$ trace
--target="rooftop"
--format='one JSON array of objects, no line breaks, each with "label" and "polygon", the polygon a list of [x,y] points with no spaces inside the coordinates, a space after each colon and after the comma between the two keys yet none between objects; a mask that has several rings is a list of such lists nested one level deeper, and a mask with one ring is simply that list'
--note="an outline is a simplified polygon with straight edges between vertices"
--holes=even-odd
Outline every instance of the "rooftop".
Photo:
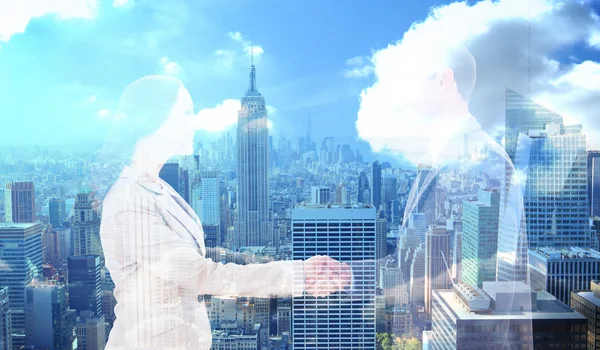
[{"label": "rooftop", "polygon": [[599,298],[593,294],[595,293],[591,291],[581,291],[575,293],[577,294],[588,301],[597,306],[600,306],[600,298]]},{"label": "rooftop", "polygon": [[40,224],[38,223],[13,223],[1,222],[0,225],[0,230],[9,228],[24,229]]},{"label": "rooftop", "polygon": [[537,292],[537,310],[533,311],[491,311],[488,313],[476,313],[469,310],[452,289],[445,289],[443,290],[434,290],[434,297],[438,297],[443,303],[445,308],[454,315],[456,319],[465,320],[498,320],[533,319],[538,320],[545,319],[556,320],[569,319],[578,320],[585,319],[585,317],[574,311],[547,292],[543,291]]},{"label": "rooftop", "polygon": [[552,247],[539,247],[534,250],[530,250],[530,253],[538,254],[544,258],[549,259],[600,259],[600,252],[589,248],[572,247],[564,248],[560,249]]}]

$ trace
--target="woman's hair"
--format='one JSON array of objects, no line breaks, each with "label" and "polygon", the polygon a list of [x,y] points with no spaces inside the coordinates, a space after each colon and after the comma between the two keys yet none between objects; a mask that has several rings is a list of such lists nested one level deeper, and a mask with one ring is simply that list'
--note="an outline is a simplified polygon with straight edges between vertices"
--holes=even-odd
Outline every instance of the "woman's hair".
[{"label": "woman's hair", "polygon": [[106,194],[119,175],[124,165],[129,163],[139,140],[155,132],[167,119],[178,98],[180,89],[184,88],[182,82],[174,77],[158,75],[150,75],[138,79],[127,86],[121,96],[116,110],[114,114],[113,124],[105,139],[102,147],[96,154],[98,166],[92,173],[93,196],[95,203],[95,208],[99,209]]}]

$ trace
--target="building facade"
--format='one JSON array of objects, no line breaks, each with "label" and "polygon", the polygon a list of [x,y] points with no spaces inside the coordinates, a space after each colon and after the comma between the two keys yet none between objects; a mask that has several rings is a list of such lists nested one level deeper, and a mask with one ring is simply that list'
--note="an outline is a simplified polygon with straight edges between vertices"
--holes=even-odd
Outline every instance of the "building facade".
[{"label": "building facade", "polygon": [[[361,275],[362,284],[357,286],[357,301],[347,300],[344,293],[335,293],[326,298],[318,298],[308,295],[292,299],[292,333],[294,349],[375,349],[375,282],[376,272],[373,263],[353,269],[353,273]],[[372,206],[343,206],[339,205],[323,206],[297,206],[292,212],[292,233],[293,245],[292,252],[294,260],[304,260],[317,255],[326,255],[343,262],[373,260],[376,256],[375,236],[376,212]]]},{"label": "building facade", "polygon": [[589,288],[591,281],[600,279],[600,252],[587,248],[572,247],[563,249],[546,247],[543,248],[529,249],[529,268],[530,284],[534,290],[545,290],[569,306],[571,291],[584,290]]},{"label": "building facade", "polygon": [[3,286],[8,287],[8,294],[11,317],[12,336],[12,346],[17,349],[25,345],[25,289],[34,279],[42,277],[42,225],[38,223],[0,223],[0,243],[2,247],[0,251],[0,260],[5,264],[5,268],[0,269],[0,280]]},{"label": "building facade", "polygon": [[433,290],[432,315],[432,328],[429,349],[437,350],[446,349],[544,349],[548,348],[565,349],[586,349],[586,339],[587,319],[544,291],[535,292],[522,282],[484,282],[482,289],[466,284],[456,285],[453,289]]}]

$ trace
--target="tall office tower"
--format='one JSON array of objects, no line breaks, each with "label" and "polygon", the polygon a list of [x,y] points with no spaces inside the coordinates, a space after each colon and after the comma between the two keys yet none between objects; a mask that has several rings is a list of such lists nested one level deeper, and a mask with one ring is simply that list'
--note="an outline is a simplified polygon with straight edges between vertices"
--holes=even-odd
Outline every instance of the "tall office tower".
[{"label": "tall office tower", "polygon": [[24,223],[36,222],[35,195],[35,188],[33,182],[7,182],[4,193],[5,197],[5,222]]},{"label": "tall office tower", "polygon": [[0,287],[0,350],[12,350],[12,328],[11,315],[9,305],[9,287]]},{"label": "tall office tower", "polygon": [[312,143],[311,134],[311,117],[310,113],[307,113],[305,127],[305,139],[307,147],[310,152]]},{"label": "tall office tower", "polygon": [[444,226],[433,226],[432,224],[426,234],[425,253],[425,307],[426,314],[430,315],[431,309],[431,297],[433,289],[446,289],[450,287],[451,283],[449,267],[451,263],[450,246],[450,235]]},{"label": "tall office tower", "polygon": [[587,333],[587,349],[595,350],[600,349],[600,281],[591,281],[590,286],[584,290],[571,292],[570,305],[576,312],[578,312],[587,318],[588,322]]},{"label": "tall office tower", "polygon": [[415,229],[415,233],[419,238],[422,243],[425,243],[425,239],[427,230],[428,230],[428,226],[427,222],[428,222],[426,214],[422,213],[413,213],[415,212],[409,214],[408,219],[408,228]]},{"label": "tall office tower", "polygon": [[12,335],[12,347],[18,349],[25,344],[25,316],[24,312],[25,302],[25,287],[35,278],[39,278],[42,273],[42,232],[43,228],[40,223],[0,223],[0,243],[2,247],[0,251],[0,259],[4,266],[0,270],[0,276],[1,286],[8,286],[9,306],[11,311]]},{"label": "tall office tower", "polygon": [[177,193],[180,193],[180,168],[178,163],[174,163],[168,162],[170,163],[165,163],[159,172],[159,177],[169,184]]},{"label": "tall office tower", "polygon": [[58,238],[58,246],[59,244],[58,250],[61,262],[61,264],[66,261],[67,258],[71,255],[73,250],[71,245],[72,229],[71,227],[61,227],[56,230]]},{"label": "tall office tower", "polygon": [[89,193],[78,193],[74,206],[74,222],[71,231],[73,242],[73,252],[75,256],[86,255],[98,255],[103,257],[102,247],[100,237],[100,218],[97,212],[92,209]]},{"label": "tall office tower", "polygon": [[59,284],[38,283],[29,284],[24,291],[26,296],[25,311],[26,325],[25,329],[26,337],[26,344],[36,349],[60,350],[67,349],[73,349],[74,335],[74,327],[73,318],[69,315],[75,311],[67,309],[66,290],[65,285]]},{"label": "tall office tower", "polygon": [[514,164],[517,149],[518,135],[520,133],[527,134],[529,130],[543,130],[547,124],[557,124],[562,126],[563,120],[562,116],[536,103],[532,100],[512,90],[507,88],[505,99],[505,149],[511,160]]},{"label": "tall office tower", "polygon": [[49,226],[44,229],[42,237],[43,245],[43,262],[48,263],[56,267],[60,266],[61,257],[60,252],[60,242],[58,232],[52,228],[51,230]]},{"label": "tall office tower", "polygon": [[75,327],[76,331],[78,345],[78,349],[87,350],[103,350],[105,347],[106,341],[105,320],[104,315],[96,316],[92,315],[89,311],[83,311],[77,319]]},{"label": "tall office tower", "polygon": [[474,201],[463,201],[463,214],[462,219],[463,223],[462,266],[462,278],[465,283],[481,287],[484,281],[495,281],[496,277],[499,215],[499,208],[500,194],[498,190],[480,190],[478,192],[478,198]]},{"label": "tall office tower", "polygon": [[190,177],[189,170],[187,169],[181,169],[180,173],[179,184],[179,192],[178,192],[184,199],[186,203],[190,204]]},{"label": "tall office tower", "polygon": [[69,257],[68,262],[68,283],[69,307],[77,311],[78,315],[84,311],[88,311],[94,316],[102,315],[101,290],[101,283],[100,278],[101,264],[100,257],[95,255],[90,255],[86,256],[77,256]]},{"label": "tall office tower", "polygon": [[[200,188],[201,202],[199,215],[205,235],[205,243],[206,247],[217,247],[222,245],[220,232],[221,218],[221,200],[220,193],[221,187],[219,175],[217,170],[206,170],[200,172],[201,178]],[[214,261],[218,261],[215,257],[211,257]]]},{"label": "tall office tower", "polygon": [[533,291],[524,282],[484,282],[482,289],[466,284],[456,285],[451,289],[433,291],[432,339],[430,339],[429,348],[434,350],[443,349],[543,349],[547,348],[566,349],[585,349],[586,339],[587,319],[564,304],[545,291]]},{"label": "tall office tower", "polygon": [[414,252],[412,262],[410,268],[410,278],[409,293],[412,304],[416,306],[424,306],[425,294],[425,251],[423,247],[418,247]]},{"label": "tall office tower", "polygon": [[338,204],[346,205],[350,204],[350,192],[346,185],[342,183],[341,183],[337,186],[336,191],[336,196],[335,203]]},{"label": "tall office tower", "polygon": [[[357,296],[362,302],[356,303],[345,300],[344,293],[336,293],[326,298],[316,298],[309,295],[292,299],[293,320],[292,335],[295,349],[375,349],[375,300],[376,273],[374,264],[366,264],[361,268],[357,268],[352,272],[360,278],[362,283],[357,283]],[[293,259],[304,260],[316,255],[326,255],[343,262],[376,259],[375,240],[376,211],[373,207],[357,206],[326,206],[313,205],[309,206],[299,206],[292,210]],[[294,283],[302,283],[296,279]]]},{"label": "tall office tower", "polygon": [[462,153],[462,157],[466,159],[468,159],[470,155],[469,142],[469,136],[468,134],[464,134],[463,136],[463,140],[462,149],[463,147]]},{"label": "tall office tower", "polygon": [[378,161],[374,161],[371,166],[371,203],[375,208],[378,212],[380,210],[382,189],[382,181],[381,166]]},{"label": "tall office tower", "polygon": [[237,144],[238,150],[237,197],[238,208],[236,222],[236,246],[260,246],[275,245],[276,243],[273,233],[269,202],[268,159],[268,138],[267,115],[264,98],[258,91],[256,85],[256,72],[254,64],[252,64],[250,74],[250,85],[241,102],[241,109],[238,114]]},{"label": "tall office tower", "polygon": [[590,217],[600,217],[600,151],[594,150],[592,151],[588,151],[587,155],[588,187],[588,199],[590,206]]},{"label": "tall office tower", "polygon": [[433,225],[437,224],[436,203],[436,197],[437,177],[435,174],[436,170],[429,165],[419,164],[417,168],[416,188],[414,190],[418,191],[415,194],[418,198],[415,208],[413,212],[425,214],[427,225]]},{"label": "tall office tower", "polygon": [[571,291],[584,290],[588,288],[591,281],[600,279],[600,252],[587,248],[572,247],[560,249],[548,247],[537,247],[539,248],[529,250],[529,266],[530,286],[535,290],[543,290],[547,291],[565,304],[569,305],[571,293]]},{"label": "tall office tower", "polygon": [[382,198],[381,199],[384,206],[384,210],[388,218],[392,219],[392,209],[391,204],[393,200],[397,198],[396,192],[397,194],[397,180],[396,176],[386,174],[383,178]]},{"label": "tall office tower", "polygon": [[[538,246],[590,246],[589,214],[587,184],[587,175],[585,139],[580,126],[564,126],[562,117],[514,91],[506,89],[506,120],[505,149],[515,168],[521,172],[522,194],[509,191],[511,181],[516,181],[512,169],[507,163],[505,176],[502,180],[500,203],[506,203],[501,205],[498,247],[498,280],[526,280],[527,262],[527,248],[534,248]],[[518,213],[512,206],[522,198],[524,206],[524,213]],[[522,215],[525,219],[525,231],[517,229]],[[527,232],[527,236],[519,237],[519,232]]]},{"label": "tall office tower", "polygon": [[366,192],[365,191],[369,190],[369,182],[367,176],[365,172],[360,172],[360,174],[358,180],[358,195],[357,202],[360,203],[370,203],[370,198],[365,198],[364,193]]},{"label": "tall office tower", "polygon": [[387,220],[380,218],[378,218],[376,222],[376,258],[379,259],[385,257],[387,254],[387,237],[388,227]]},{"label": "tall office tower", "polygon": [[332,202],[331,194],[331,190],[329,187],[319,186],[312,186],[311,189],[311,203],[314,204],[327,204],[331,202]]},{"label": "tall office tower", "polygon": [[55,228],[61,227],[63,223],[66,219],[66,209],[65,200],[63,199],[52,198],[49,202],[49,221],[51,225]]},{"label": "tall office tower", "polygon": [[453,245],[453,260],[452,273],[452,277],[455,283],[462,282],[463,280],[463,266],[462,262],[463,256],[463,246],[464,236],[463,232],[455,232],[454,236]]}]

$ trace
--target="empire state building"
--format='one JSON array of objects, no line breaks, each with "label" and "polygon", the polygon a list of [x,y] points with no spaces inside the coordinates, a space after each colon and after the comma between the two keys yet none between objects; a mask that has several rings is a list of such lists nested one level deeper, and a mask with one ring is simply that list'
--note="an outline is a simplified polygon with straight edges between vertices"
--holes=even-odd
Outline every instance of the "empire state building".
[{"label": "empire state building", "polygon": [[234,242],[237,247],[246,246],[260,246],[275,245],[272,227],[272,223],[269,204],[268,165],[268,138],[267,115],[264,98],[256,89],[256,69],[252,63],[250,73],[250,83],[247,91],[241,99],[241,109],[238,113],[237,143],[238,151],[237,212],[235,226],[235,233]]}]

